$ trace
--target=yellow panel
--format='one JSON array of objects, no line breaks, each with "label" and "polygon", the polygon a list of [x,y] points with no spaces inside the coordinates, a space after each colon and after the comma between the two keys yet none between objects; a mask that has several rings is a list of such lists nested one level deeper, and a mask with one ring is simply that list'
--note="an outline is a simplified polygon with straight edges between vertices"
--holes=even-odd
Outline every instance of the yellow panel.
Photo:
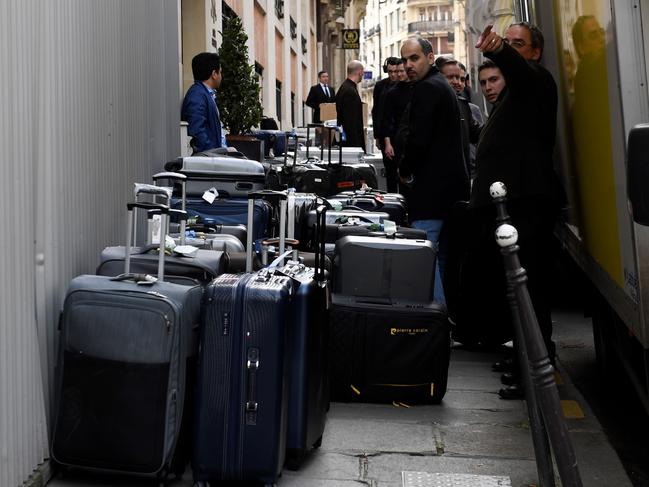
[{"label": "yellow panel", "polygon": [[585,417],[584,413],[578,402],[573,400],[561,400],[561,404],[564,416],[567,419],[584,419]]},{"label": "yellow panel", "polygon": [[570,202],[577,208],[578,226],[585,245],[591,255],[620,286],[624,288],[619,240],[610,120],[606,44],[606,36],[602,25],[608,25],[607,20],[602,18],[602,12],[610,11],[607,0],[584,0],[578,7],[573,0],[555,0],[555,10],[561,38],[557,39],[561,55],[559,60],[564,73],[562,87],[566,101],[567,125],[573,132],[567,136],[575,176],[577,201]]}]

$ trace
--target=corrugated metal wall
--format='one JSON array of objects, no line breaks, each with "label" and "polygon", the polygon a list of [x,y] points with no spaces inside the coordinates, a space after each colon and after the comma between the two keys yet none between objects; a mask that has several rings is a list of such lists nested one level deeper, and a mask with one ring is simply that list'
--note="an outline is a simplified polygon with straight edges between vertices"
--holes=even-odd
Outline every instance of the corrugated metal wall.
[{"label": "corrugated metal wall", "polygon": [[56,323],[68,280],[77,274],[94,272],[100,250],[108,244],[122,242],[125,232],[124,206],[135,180],[146,181],[167,160],[180,154],[179,133],[178,4],[166,0],[1,0],[0,5],[0,154],[2,173],[0,180],[1,248],[0,257],[0,487],[19,486],[47,456],[47,427],[56,345]]}]

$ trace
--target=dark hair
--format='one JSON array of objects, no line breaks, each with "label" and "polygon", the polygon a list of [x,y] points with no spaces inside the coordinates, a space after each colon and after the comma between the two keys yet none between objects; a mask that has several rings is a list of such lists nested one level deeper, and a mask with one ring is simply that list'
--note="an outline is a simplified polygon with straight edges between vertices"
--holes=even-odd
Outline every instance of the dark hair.
[{"label": "dark hair", "polygon": [[324,74],[328,74],[328,71],[326,70],[322,70],[318,72],[317,77],[319,78]]},{"label": "dark hair", "polygon": [[467,70],[465,66],[465,65],[460,62],[458,62],[458,67],[459,65],[460,69],[466,72]]},{"label": "dark hair", "polygon": [[459,62],[453,58],[449,56],[440,56],[435,60],[435,64],[440,71],[441,71],[444,66],[451,65],[459,65]]},{"label": "dark hair", "polygon": [[484,62],[479,65],[478,70],[479,74],[482,70],[492,68],[499,69],[495,62],[487,58]]},{"label": "dark hair", "polygon": [[414,36],[407,39],[408,40],[413,40],[417,42],[420,46],[424,55],[426,56],[429,54],[433,53],[433,48],[431,43],[427,40],[420,36]]},{"label": "dark hair", "polygon": [[220,59],[217,53],[204,52],[196,55],[192,60],[192,71],[194,79],[198,81],[204,81],[210,78],[213,71],[220,72]]},{"label": "dark hair", "polygon": [[394,66],[402,62],[399,58],[393,56],[386,58],[385,63],[386,65],[390,65]]},{"label": "dark hair", "polygon": [[520,26],[526,28],[530,32],[531,40],[531,47],[534,49],[539,48],[540,50],[539,62],[542,57],[544,46],[544,38],[543,34],[540,29],[536,26],[527,22],[517,22],[512,24],[508,27],[516,26]]},{"label": "dark hair", "polygon": [[397,65],[401,65],[405,63],[405,60],[402,58],[397,58],[396,66]]}]

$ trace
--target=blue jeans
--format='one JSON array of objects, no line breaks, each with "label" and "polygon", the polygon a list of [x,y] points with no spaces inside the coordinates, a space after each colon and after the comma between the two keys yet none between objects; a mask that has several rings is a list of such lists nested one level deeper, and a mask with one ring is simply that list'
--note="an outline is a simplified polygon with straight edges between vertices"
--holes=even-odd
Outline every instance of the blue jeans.
[{"label": "blue jeans", "polygon": [[433,296],[434,301],[445,304],[445,297],[442,282],[442,277],[444,273],[447,252],[445,239],[440,241],[440,235],[444,221],[431,219],[429,220],[418,220],[412,221],[412,227],[426,231],[428,240],[432,242],[437,252],[437,261],[435,273]]}]

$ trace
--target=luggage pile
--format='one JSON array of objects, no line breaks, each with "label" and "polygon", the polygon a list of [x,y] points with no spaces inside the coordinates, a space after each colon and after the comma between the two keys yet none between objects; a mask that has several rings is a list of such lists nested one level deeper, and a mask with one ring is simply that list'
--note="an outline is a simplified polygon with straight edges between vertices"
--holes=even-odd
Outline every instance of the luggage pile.
[{"label": "luggage pile", "polygon": [[[321,445],[330,400],[408,403],[439,403],[445,392],[450,346],[445,308],[431,302],[436,253],[424,233],[408,227],[404,198],[359,185],[325,199],[314,191],[272,190],[263,164],[222,153],[174,160],[148,184],[135,184],[134,201],[127,203],[128,221],[125,245],[104,248],[95,275],[81,275],[70,282],[61,314],[52,449],[52,456],[61,466],[154,477],[164,484],[170,474],[181,476],[189,462],[197,485],[234,481],[274,485],[284,467],[298,469],[309,452]],[[335,174],[316,161],[301,174]]]}]

